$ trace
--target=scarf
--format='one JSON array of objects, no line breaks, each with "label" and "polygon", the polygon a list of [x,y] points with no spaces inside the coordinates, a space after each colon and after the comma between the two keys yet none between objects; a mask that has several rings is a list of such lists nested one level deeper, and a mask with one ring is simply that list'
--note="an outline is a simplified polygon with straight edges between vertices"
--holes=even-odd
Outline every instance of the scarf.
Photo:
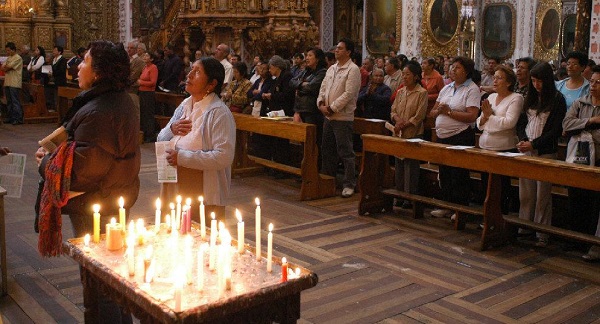
[{"label": "scarf", "polygon": [[45,257],[58,256],[61,254],[62,235],[62,225],[61,208],[67,204],[71,179],[71,175],[74,153],[76,145],[74,141],[69,142],[63,142],[50,157],[45,169],[45,182],[41,197],[39,217],[39,232],[38,249],[40,254]]}]

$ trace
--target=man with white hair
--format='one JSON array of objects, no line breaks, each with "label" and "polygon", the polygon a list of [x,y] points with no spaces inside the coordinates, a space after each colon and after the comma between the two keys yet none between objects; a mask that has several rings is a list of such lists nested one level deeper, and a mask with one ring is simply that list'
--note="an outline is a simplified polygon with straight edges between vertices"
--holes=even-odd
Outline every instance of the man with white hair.
[{"label": "man with white hair", "polygon": [[[137,81],[140,76],[145,65],[144,60],[143,62],[142,56],[146,51],[146,47],[144,43],[140,42],[136,42],[135,50],[134,54],[130,56],[130,76],[129,78],[131,86],[131,90],[136,93],[139,87]],[[128,47],[128,53],[129,51],[129,45]]]},{"label": "man with white hair", "polygon": [[220,43],[213,54],[214,58],[220,61],[223,66],[225,70],[225,76],[223,84],[223,90],[227,85],[227,84],[231,82],[233,75],[233,67],[231,63],[227,59],[227,57],[230,53],[230,47],[224,43]]}]

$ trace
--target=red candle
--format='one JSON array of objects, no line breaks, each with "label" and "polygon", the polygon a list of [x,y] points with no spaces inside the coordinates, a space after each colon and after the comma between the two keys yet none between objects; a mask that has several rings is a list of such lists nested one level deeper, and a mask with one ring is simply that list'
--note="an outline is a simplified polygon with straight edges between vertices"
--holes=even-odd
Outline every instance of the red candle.
[{"label": "red candle", "polygon": [[288,279],[288,265],[287,261],[285,257],[283,257],[282,260],[282,266],[281,271],[282,269],[282,275],[281,282],[286,282]]}]

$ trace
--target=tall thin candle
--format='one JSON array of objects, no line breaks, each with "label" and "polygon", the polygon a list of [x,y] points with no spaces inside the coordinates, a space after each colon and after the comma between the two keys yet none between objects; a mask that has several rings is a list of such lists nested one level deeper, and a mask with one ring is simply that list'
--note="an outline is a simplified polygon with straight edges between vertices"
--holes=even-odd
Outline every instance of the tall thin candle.
[{"label": "tall thin candle", "polygon": [[261,259],[261,210],[259,197],[255,198],[256,208],[255,214],[256,242],[256,259],[259,260]]},{"label": "tall thin candle", "polygon": [[202,291],[204,286],[204,252],[206,248],[206,243],[200,245],[198,253],[198,258],[197,281],[197,287],[199,291]]},{"label": "tall thin candle", "polygon": [[174,294],[175,308],[174,306],[176,312],[180,312],[182,307],[182,303],[183,281],[183,271],[180,266],[176,272],[176,274],[174,280]]},{"label": "tall thin candle", "polygon": [[177,202],[176,209],[177,207],[175,217],[176,220],[174,226],[177,231],[179,229],[181,216],[182,208],[181,201],[182,203],[182,198],[179,194],[176,198],[176,204]]},{"label": "tall thin candle", "polygon": [[175,209],[175,205],[174,203],[170,203],[170,208],[171,212],[170,217],[170,225],[169,230],[173,230],[175,227],[175,223],[174,225],[175,219],[175,213],[176,213]]},{"label": "tall thin candle", "polygon": [[191,203],[192,202],[191,198],[186,198],[187,211],[186,224],[186,233],[192,232],[191,231],[191,216],[192,218]]},{"label": "tall thin candle", "polygon": [[211,271],[215,269],[216,249],[217,231],[217,222],[215,217],[216,217],[214,212],[211,212],[211,218],[212,218],[211,222],[210,245],[209,266],[209,270],[212,270]]},{"label": "tall thin candle", "polygon": [[244,223],[242,219],[241,213],[237,208],[236,210],[236,216],[238,220],[237,226],[238,240],[238,253],[242,254],[243,252],[244,254],[244,232],[245,228],[244,227]]},{"label": "tall thin candle", "polygon": [[93,207],[93,240],[96,244],[100,242],[100,215],[99,211],[100,209],[100,205],[98,204],[94,204]]},{"label": "tall thin candle", "polygon": [[206,228],[205,211],[204,200],[203,196],[199,196],[198,201],[199,199],[200,204],[199,211],[200,216],[201,232],[201,238],[204,239],[206,238]]},{"label": "tall thin candle", "polygon": [[272,254],[273,236],[272,232],[273,228],[273,224],[271,223],[270,222],[269,226],[267,254],[267,272],[272,272]]},{"label": "tall thin candle", "polygon": [[155,215],[155,230],[158,232],[160,230],[161,218],[161,202],[160,198],[157,198],[155,204],[156,208]]},{"label": "tall thin candle", "polygon": [[129,276],[134,276],[135,274],[135,257],[134,250],[135,240],[133,236],[133,234],[129,234],[129,235],[126,240],[127,246],[127,251],[126,251],[128,266],[128,272]]},{"label": "tall thin candle", "polygon": [[288,279],[288,265],[287,260],[284,256],[282,259],[282,268],[281,266],[282,275],[281,282],[286,282]]},{"label": "tall thin candle", "polygon": [[121,225],[124,230],[126,226],[126,212],[124,206],[124,199],[122,196],[118,199],[119,209],[119,222]]}]

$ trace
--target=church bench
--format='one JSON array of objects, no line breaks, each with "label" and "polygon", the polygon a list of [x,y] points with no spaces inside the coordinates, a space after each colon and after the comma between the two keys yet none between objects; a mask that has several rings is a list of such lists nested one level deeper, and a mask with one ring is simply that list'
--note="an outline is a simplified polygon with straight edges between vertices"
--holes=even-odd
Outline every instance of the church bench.
[{"label": "church bench", "polygon": [[[363,159],[359,181],[360,194],[359,207],[359,214],[375,213],[392,210],[392,192],[384,192],[393,186],[385,183],[383,167],[389,155],[427,161],[435,164],[464,168],[470,170],[488,173],[489,179],[482,211],[484,228],[481,239],[481,250],[506,243],[515,226],[532,228],[536,230],[596,244],[600,242],[595,236],[570,231],[552,226],[542,226],[531,221],[521,220],[511,216],[505,217],[501,214],[500,196],[501,192],[501,176],[508,176],[516,178],[526,178],[549,182],[556,185],[569,186],[600,191],[600,168],[571,164],[562,161],[543,159],[528,156],[510,157],[501,156],[496,152],[477,149],[456,150],[448,149],[448,145],[428,142],[413,142],[388,136],[370,135],[363,135]],[[430,204],[434,201],[422,199]],[[458,216],[457,222],[464,222]]]},{"label": "church bench", "polygon": [[58,87],[58,102],[57,106],[58,120],[59,127],[61,124],[63,119],[71,105],[72,101],[79,93],[83,91],[83,90],[79,88],[71,87],[66,86],[66,87],[60,86],[62,87]]},{"label": "church bench", "polygon": [[[164,128],[168,123],[170,119],[175,108],[177,108],[186,97],[181,94],[175,94],[157,91],[155,94],[156,108],[155,119],[160,129]],[[168,108],[166,112],[164,108],[166,106]],[[157,113],[161,111],[161,114]]]},{"label": "church bench", "polygon": [[[245,174],[255,172],[262,166],[297,175],[301,177],[300,200],[308,200],[335,196],[335,178],[319,173],[318,158],[318,149],[316,143],[316,126],[311,124],[288,121],[281,121],[259,118],[249,115],[237,113],[232,113],[235,119],[237,132],[236,149],[232,170],[236,174]],[[248,141],[250,133],[272,136],[285,139],[303,144],[303,153],[300,168],[253,156],[248,154]]]},{"label": "church bench", "polygon": [[[22,83],[21,100],[25,123],[32,123],[55,122],[58,118],[58,114],[55,112],[49,112],[46,106],[46,99],[43,85],[33,83],[25,82]],[[25,101],[26,97],[25,92],[28,92],[31,99],[31,101]]]}]

